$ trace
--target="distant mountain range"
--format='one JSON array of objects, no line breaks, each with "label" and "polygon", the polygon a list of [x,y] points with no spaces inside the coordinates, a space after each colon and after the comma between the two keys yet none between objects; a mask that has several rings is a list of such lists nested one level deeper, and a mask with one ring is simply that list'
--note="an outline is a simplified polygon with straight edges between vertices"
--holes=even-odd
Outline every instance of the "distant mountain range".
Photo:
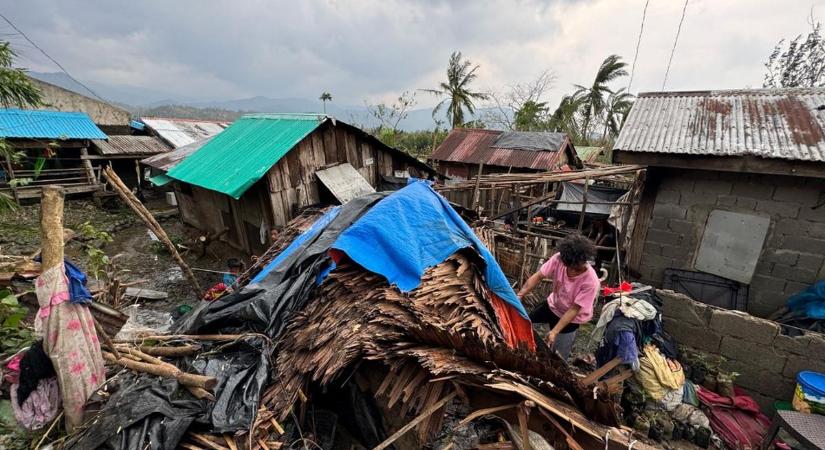
[{"label": "distant mountain range", "polygon": [[[86,83],[93,92],[107,101],[125,108],[137,116],[159,116],[221,120],[233,120],[243,113],[258,112],[315,113],[323,111],[323,104],[319,101],[300,98],[272,98],[259,96],[241,99],[214,101],[200,101],[171,92],[126,85],[112,85],[97,83]],[[327,104],[327,113],[348,123],[369,128],[375,127],[379,124],[369,113],[366,106],[348,105],[338,105],[334,101]],[[68,77],[65,73],[51,73],[29,72],[30,76],[86,96],[95,97],[89,90]],[[400,123],[400,129],[407,131],[433,129],[435,125],[431,109],[416,109],[410,111],[406,119]],[[478,113],[484,113],[482,108]]]}]

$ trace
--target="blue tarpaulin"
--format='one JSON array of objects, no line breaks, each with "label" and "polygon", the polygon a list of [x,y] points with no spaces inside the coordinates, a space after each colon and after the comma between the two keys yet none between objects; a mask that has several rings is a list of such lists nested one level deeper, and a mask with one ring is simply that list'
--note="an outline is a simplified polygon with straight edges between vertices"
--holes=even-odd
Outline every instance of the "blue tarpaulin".
[{"label": "blue tarpaulin", "polygon": [[369,271],[380,274],[402,291],[407,292],[417,288],[426,269],[442,262],[459,249],[473,247],[485,261],[484,279],[487,285],[496,295],[516,309],[521,316],[528,317],[524,308],[495,259],[470,228],[442,196],[437,193],[425,182],[414,182],[380,201],[338,237],[331,247],[343,252],[354,261]]},{"label": "blue tarpaulin", "polygon": [[815,319],[825,319],[825,280],[821,280],[810,286],[804,290],[790,297],[786,303],[786,307],[791,311],[804,316]]}]

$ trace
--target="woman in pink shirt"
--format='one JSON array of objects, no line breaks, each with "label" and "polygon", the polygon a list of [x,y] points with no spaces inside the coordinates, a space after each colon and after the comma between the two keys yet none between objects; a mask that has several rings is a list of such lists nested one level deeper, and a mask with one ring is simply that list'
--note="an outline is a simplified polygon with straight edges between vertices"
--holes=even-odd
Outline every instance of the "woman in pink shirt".
[{"label": "woman in pink shirt", "polygon": [[588,263],[595,255],[595,248],[590,240],[578,234],[567,236],[558,244],[556,253],[534,274],[526,282],[517,295],[521,298],[529,293],[543,279],[550,279],[553,284],[553,292],[548,296],[547,302],[536,308],[529,316],[533,323],[547,323],[552,327],[547,337],[547,343],[566,360],[571,352],[577,330],[580,324],[588,322],[592,317],[594,304],[600,285],[596,272]]}]

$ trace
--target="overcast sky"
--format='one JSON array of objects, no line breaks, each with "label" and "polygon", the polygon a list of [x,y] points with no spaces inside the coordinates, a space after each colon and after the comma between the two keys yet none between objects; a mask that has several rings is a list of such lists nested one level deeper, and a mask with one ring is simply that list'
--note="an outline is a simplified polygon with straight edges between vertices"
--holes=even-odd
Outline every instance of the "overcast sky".
[{"label": "overcast sky", "polygon": [[[389,99],[405,90],[433,87],[443,79],[449,54],[456,49],[481,66],[476,87],[481,90],[502,90],[506,85],[529,79],[546,68],[556,72],[555,88],[547,95],[553,106],[572,83],[589,84],[602,58],[616,52],[629,63],[633,60],[645,0],[486,1],[318,0],[265,1],[239,0],[147,0],[136,2],[104,0],[5,0],[0,10],[80,80],[116,85],[123,84],[174,92],[203,101],[255,96],[317,98],[322,91],[331,91],[336,102],[352,104]],[[690,0],[666,89],[673,90],[761,87],[764,62],[777,40],[809,31],[808,19],[811,9],[819,20],[825,18],[825,0]],[[632,88],[633,92],[660,90],[684,2],[680,0],[650,0]],[[59,71],[14,33],[6,23],[0,23],[0,38],[11,40],[23,55],[22,63],[33,70],[48,72]],[[419,93],[419,104],[426,107],[434,101]]]}]

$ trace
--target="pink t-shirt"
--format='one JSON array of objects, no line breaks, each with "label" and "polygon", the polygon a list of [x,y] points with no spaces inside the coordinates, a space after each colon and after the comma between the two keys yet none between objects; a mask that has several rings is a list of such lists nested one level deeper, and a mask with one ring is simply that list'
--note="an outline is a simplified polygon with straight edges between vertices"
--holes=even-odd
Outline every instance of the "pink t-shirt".
[{"label": "pink t-shirt", "polygon": [[574,305],[580,306],[580,312],[573,318],[572,323],[580,324],[589,321],[593,315],[593,308],[600,284],[598,277],[594,269],[589,264],[585,272],[572,278],[567,275],[567,268],[561,260],[558,252],[540,267],[540,273],[553,281],[553,291],[547,299],[550,310],[560,318]]}]

